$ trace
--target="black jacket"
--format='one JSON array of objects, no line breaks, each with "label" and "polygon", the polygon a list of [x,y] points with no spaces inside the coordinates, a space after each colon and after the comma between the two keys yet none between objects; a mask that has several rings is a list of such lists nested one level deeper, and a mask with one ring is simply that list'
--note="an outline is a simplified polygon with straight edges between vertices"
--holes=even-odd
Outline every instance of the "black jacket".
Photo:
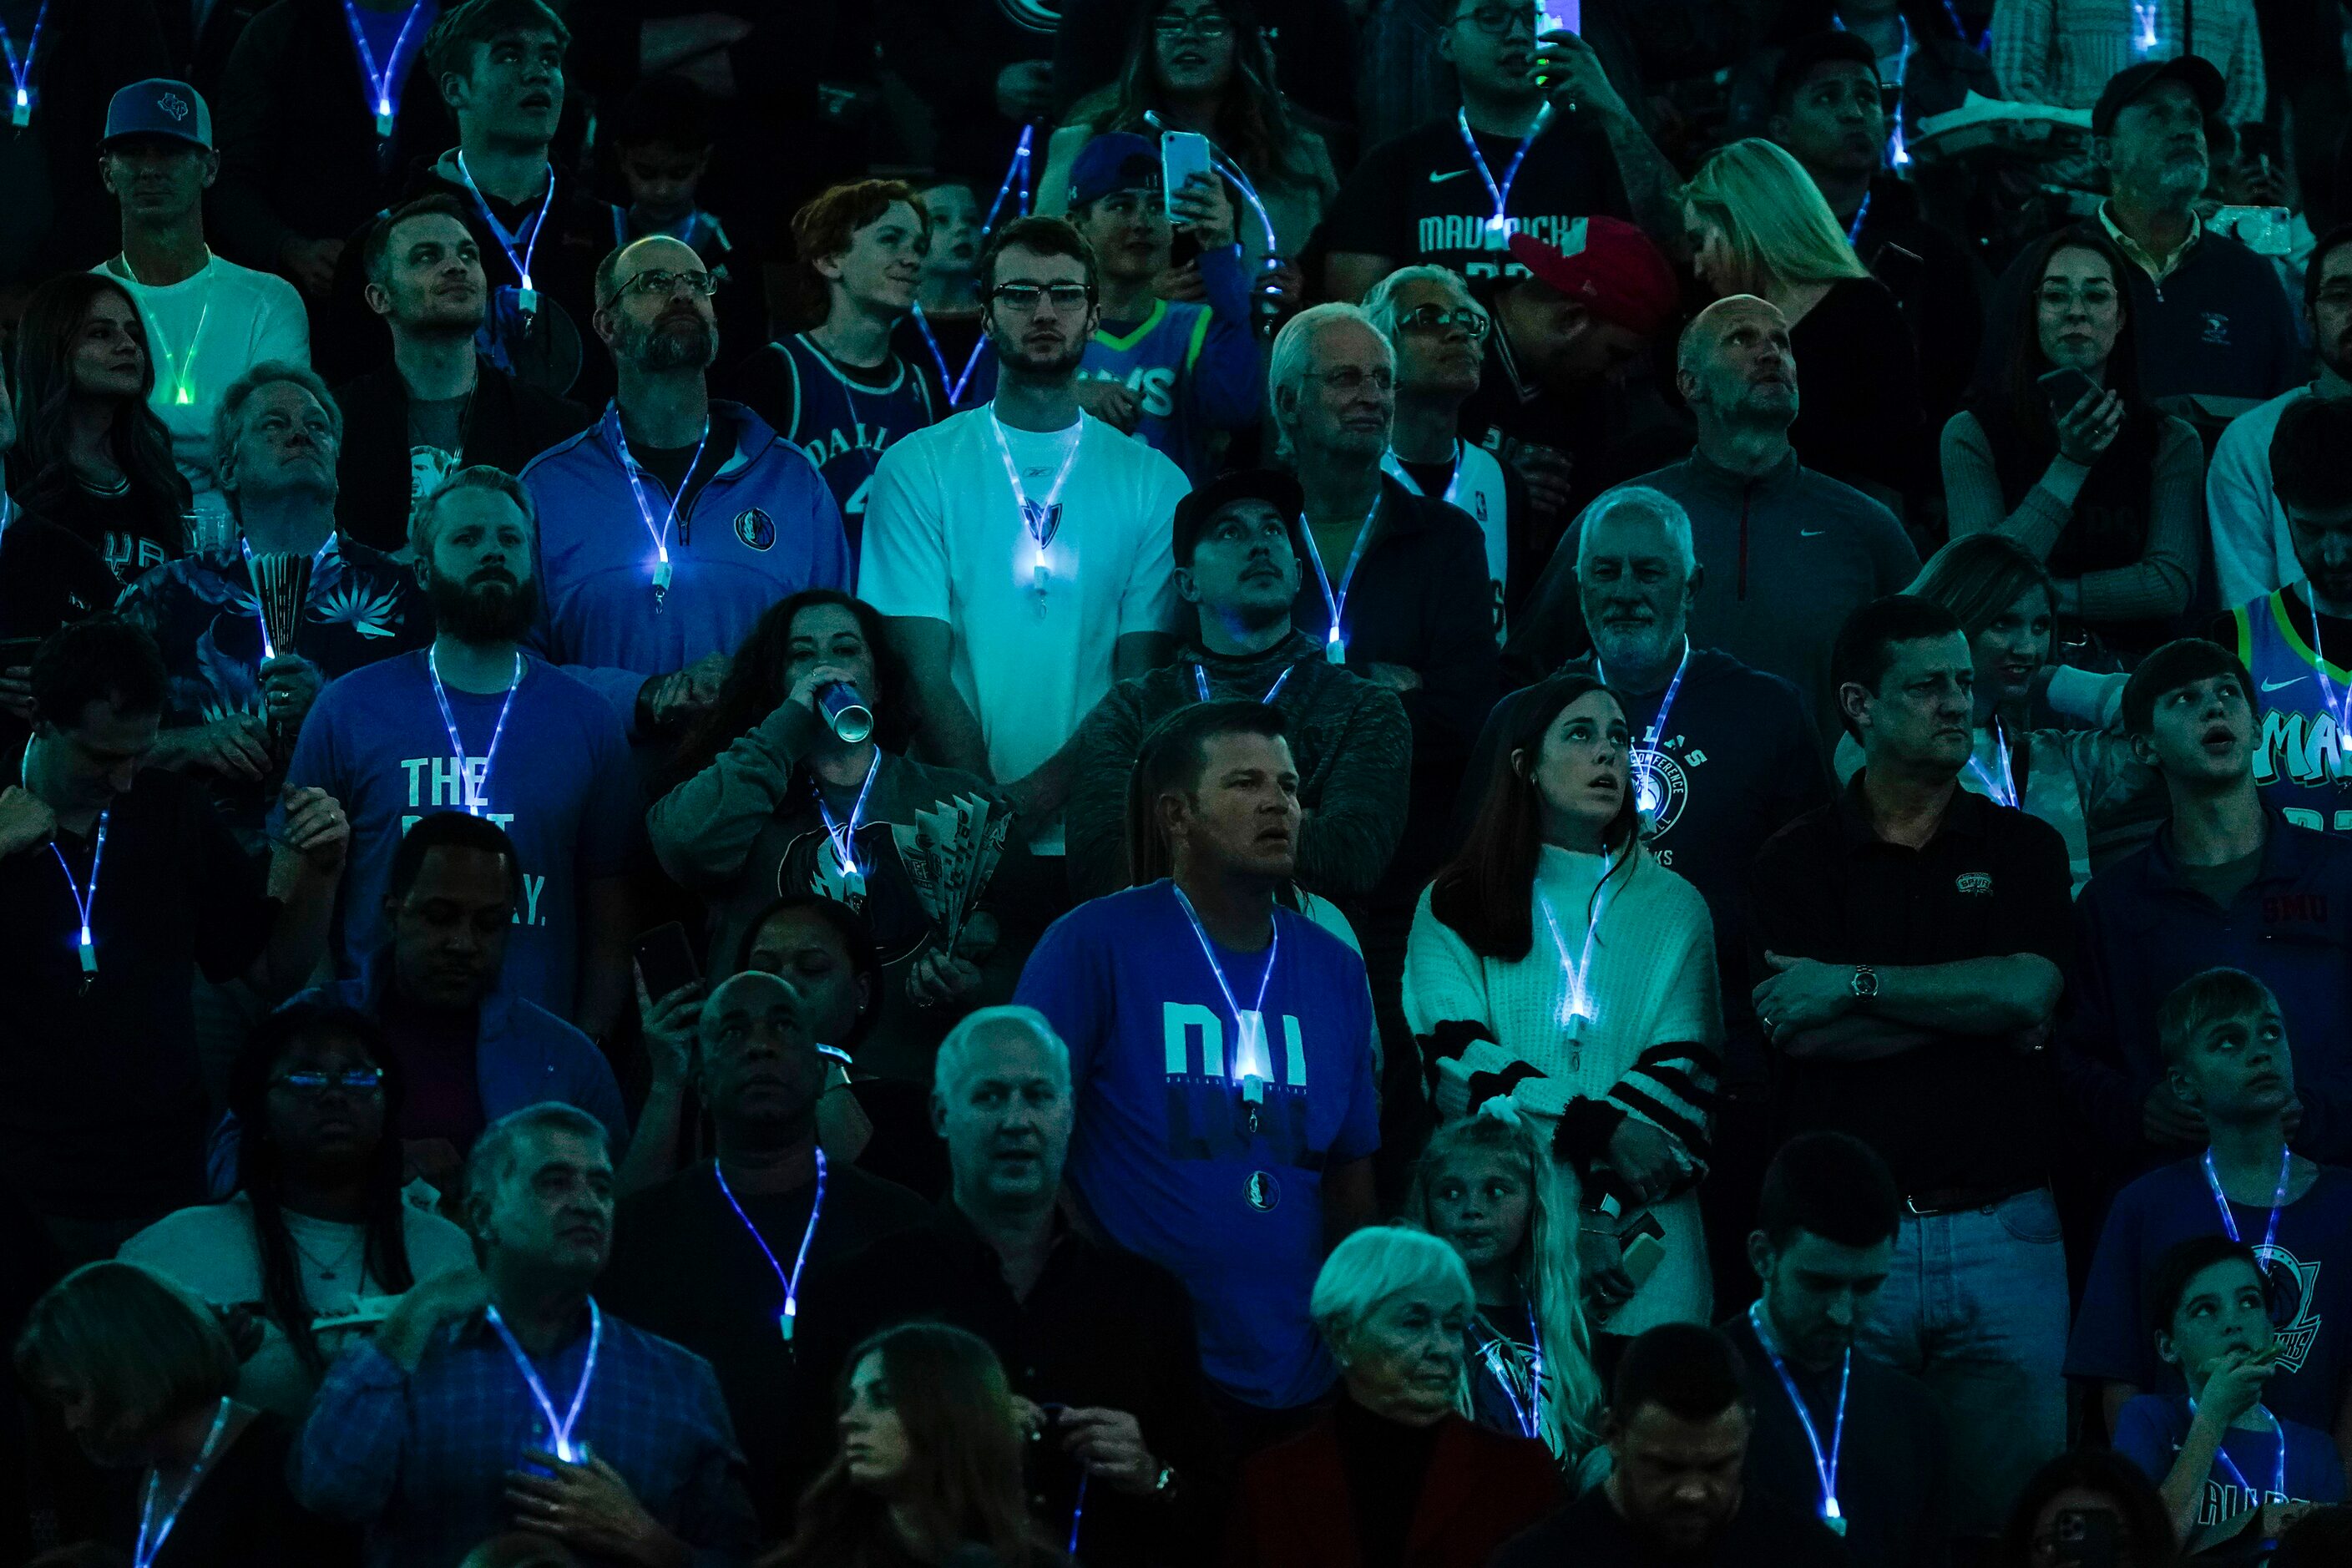
[{"label": "black jacket", "polygon": [[[30,79],[36,98],[34,126],[47,169],[52,209],[50,223],[20,276],[0,276],[0,284],[32,285],[56,273],[91,268],[121,246],[115,204],[100,184],[95,153],[113,93],[134,81],[164,75],[171,66],[165,39],[149,0],[77,0],[49,7]],[[0,137],[14,135],[0,113]],[[26,39],[13,40],[21,57]]]},{"label": "black jacket", "polygon": [[[345,434],[338,459],[339,514],[345,532],[385,552],[398,552],[407,542],[411,486],[408,391],[395,366],[389,364],[336,388],[336,397],[345,415]],[[596,417],[587,408],[521,383],[478,357],[476,390],[464,416],[461,458],[466,465],[487,464],[516,474],[531,458],[586,428]]]}]

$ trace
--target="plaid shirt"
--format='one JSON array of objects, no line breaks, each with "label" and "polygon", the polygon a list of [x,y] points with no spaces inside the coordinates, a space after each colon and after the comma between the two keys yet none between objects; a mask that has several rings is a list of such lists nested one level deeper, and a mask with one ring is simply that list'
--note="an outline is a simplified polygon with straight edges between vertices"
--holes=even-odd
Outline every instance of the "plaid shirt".
[{"label": "plaid shirt", "polygon": [[[2135,47],[2134,0],[1998,0],[1992,20],[1991,61],[2002,91],[2009,100],[2075,109],[2091,109],[2113,75],[2135,64],[2194,52],[2220,69],[2226,86],[2221,118],[2235,126],[2262,119],[2266,95],[2264,67],[2252,5],[2247,0],[2155,0],[2157,46],[2144,50]],[[2193,35],[2183,48],[2185,24],[2193,19]]]},{"label": "plaid shirt", "polygon": [[[304,1505],[323,1516],[365,1525],[370,1568],[454,1568],[478,1543],[511,1527],[514,1510],[504,1500],[505,1476],[522,1465],[525,1450],[550,1448],[548,1425],[499,1337],[478,1316],[436,1333],[415,1373],[404,1373],[370,1340],[352,1346],[333,1363],[310,1410],[289,1468],[293,1489]],[[605,1314],[593,1380],[572,1436],[623,1475],[635,1497],[656,1521],[693,1549],[698,1568],[746,1563],[757,1543],[758,1526],[744,1486],[744,1465],[715,1375],[702,1358]],[[534,1361],[550,1399],[567,1409],[585,1361],[588,1335],[583,1330],[555,1356]]]}]

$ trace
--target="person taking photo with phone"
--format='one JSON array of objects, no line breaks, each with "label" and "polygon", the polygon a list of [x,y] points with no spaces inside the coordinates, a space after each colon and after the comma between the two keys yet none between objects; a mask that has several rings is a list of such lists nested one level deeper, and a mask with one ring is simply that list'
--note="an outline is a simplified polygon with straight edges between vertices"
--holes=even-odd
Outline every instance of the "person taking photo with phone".
[{"label": "person taking photo with phone", "polygon": [[2126,659],[2146,653],[2168,638],[2168,623],[2187,607],[2198,568],[2204,451],[2192,426],[2157,409],[2142,390],[2126,258],[2114,242],[2094,231],[2075,228],[2039,242],[2025,264],[2032,284],[2027,303],[2012,319],[2002,379],[1946,424],[1940,448],[1951,537],[1995,531],[2022,545],[2047,566],[2054,579],[2061,642],[2095,637]]}]

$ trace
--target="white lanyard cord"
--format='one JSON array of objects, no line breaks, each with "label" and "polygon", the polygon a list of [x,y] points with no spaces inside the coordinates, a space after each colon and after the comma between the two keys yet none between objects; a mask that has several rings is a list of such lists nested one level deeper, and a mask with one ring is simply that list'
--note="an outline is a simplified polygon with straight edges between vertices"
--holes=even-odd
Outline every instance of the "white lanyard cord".
[{"label": "white lanyard cord", "polygon": [[732,1193],[725,1176],[721,1161],[713,1161],[718,1187],[775,1273],[784,1294],[776,1320],[781,1335],[788,1342],[793,1339],[796,1321],[799,1286],[822,1213],[827,1180],[827,1163],[822,1148],[815,1150],[815,1183],[812,1208],[791,1272],[788,1277],[772,1248]]},{"label": "white lanyard cord", "polygon": [[[470,174],[461,148],[456,154],[456,166],[485,220],[519,278],[520,289],[528,293],[534,289],[530,269],[536,246],[557,195],[554,172],[551,163],[547,166],[548,180],[546,193],[530,224],[527,236],[508,230],[490,207],[487,199]],[[522,241],[524,247],[520,258],[515,255],[515,242]]]},{"label": "white lanyard cord", "polygon": [[591,1333],[586,1357],[566,1415],[559,1421],[551,1397],[538,1372],[506,1325],[495,1304],[487,1309],[488,1321],[506,1345],[532,1398],[547,1419],[552,1453],[565,1463],[580,1463],[580,1450],[571,1443],[571,1436],[581,1415],[593,1377],[601,1342],[601,1313],[593,1297],[589,1301]]},{"label": "white lanyard cord", "polygon": [[495,758],[512,704],[526,672],[526,663],[520,650],[515,651],[513,670],[484,759],[485,765],[479,791],[471,788],[467,781],[468,757],[442,680],[437,672],[437,647],[427,647],[428,672],[438,710],[457,763],[461,806],[471,815],[482,816],[488,804],[490,778]]},{"label": "white lanyard cord", "polygon": [[148,1568],[157,1558],[184,1510],[200,1484],[215,1458],[233,1407],[231,1397],[223,1396],[199,1456],[158,1523],[155,1511],[160,1490],[160,1476],[151,1468],[148,1474],[139,1531],[132,1558],[134,1568]]},{"label": "white lanyard cord", "polygon": [[856,795],[847,824],[844,826],[835,821],[824,799],[821,785],[812,774],[811,784],[824,828],[844,876],[859,875],[856,858],[855,836],[861,824],[867,799],[878,772],[881,751],[877,745],[865,778]]},{"label": "white lanyard cord", "polygon": [[1344,609],[1355,573],[1366,551],[1375,525],[1382,497],[1377,492],[1360,525],[1342,576],[1335,590],[1321,556],[1311,525],[1302,512],[1299,528],[1307,546],[1309,558],[1328,608],[1329,621],[1326,644],[1327,658],[1333,663],[1344,663],[1345,639],[1342,630]]}]

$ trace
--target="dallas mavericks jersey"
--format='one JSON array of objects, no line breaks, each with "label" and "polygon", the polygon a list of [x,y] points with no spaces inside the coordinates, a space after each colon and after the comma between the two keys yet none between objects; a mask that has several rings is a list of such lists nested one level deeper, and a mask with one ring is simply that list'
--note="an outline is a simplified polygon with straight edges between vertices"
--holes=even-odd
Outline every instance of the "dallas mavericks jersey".
[{"label": "dallas mavericks jersey", "polygon": [[776,341],[792,390],[793,428],[779,432],[803,448],[818,468],[840,507],[845,529],[854,552],[860,542],[868,486],[883,450],[909,433],[932,424],[941,416],[929,380],[894,353],[890,358],[888,382],[873,384],[850,380],[837,364],[802,332]]},{"label": "dallas mavericks jersey", "polygon": [[[1495,456],[1481,447],[1456,439],[1453,479],[1442,499],[1469,514],[1477,523],[1484,537],[1491,590],[1495,630],[1498,644],[1506,637],[1505,591],[1507,580],[1509,525],[1503,470]],[[1414,495],[1423,494],[1415,479],[1391,450],[1383,457],[1383,469]]]},{"label": "dallas mavericks jersey", "polygon": [[2352,832],[2352,739],[2346,732],[2352,717],[2352,675],[2339,660],[2352,660],[2352,648],[2325,649],[2331,657],[2320,659],[2291,620],[2284,589],[2233,610],[2238,655],[2253,678],[2261,727],[2253,761],[2254,776],[2265,803],[2295,825],[2320,830]]},{"label": "dallas mavericks jersey", "polygon": [[1186,406],[1191,378],[1210,331],[1213,311],[1204,304],[1155,300],[1151,311],[1136,326],[1120,335],[1100,328],[1090,337],[1079,369],[1082,378],[1119,382],[1137,396],[1142,412],[1134,434],[1178,464],[1195,483],[1204,482],[1212,471],[1207,435]]}]

